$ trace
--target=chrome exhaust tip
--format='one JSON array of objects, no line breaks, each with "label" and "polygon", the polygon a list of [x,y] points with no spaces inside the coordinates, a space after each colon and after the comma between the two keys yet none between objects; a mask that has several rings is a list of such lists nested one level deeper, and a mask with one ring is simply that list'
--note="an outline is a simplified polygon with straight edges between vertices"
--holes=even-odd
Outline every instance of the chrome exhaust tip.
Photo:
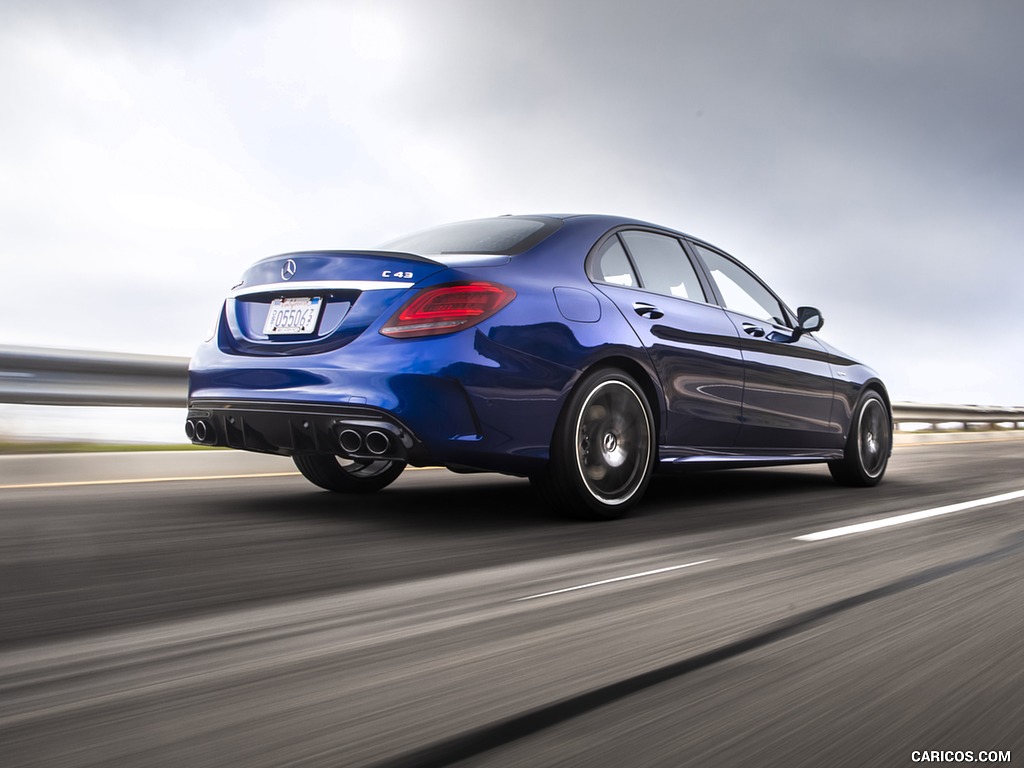
[{"label": "chrome exhaust tip", "polygon": [[351,429],[346,429],[339,432],[338,441],[341,449],[347,453],[356,453],[362,448],[363,444],[362,436],[356,431]]},{"label": "chrome exhaust tip", "polygon": [[390,446],[390,438],[384,433],[376,430],[369,433],[366,438],[366,447],[369,452],[375,455],[381,455],[387,452]]},{"label": "chrome exhaust tip", "polygon": [[190,441],[195,439],[195,424],[192,419],[188,419],[185,423],[185,432],[186,436]]},{"label": "chrome exhaust tip", "polygon": [[206,442],[208,435],[208,428],[206,422],[203,420],[196,420],[194,428],[194,438],[200,442]]}]

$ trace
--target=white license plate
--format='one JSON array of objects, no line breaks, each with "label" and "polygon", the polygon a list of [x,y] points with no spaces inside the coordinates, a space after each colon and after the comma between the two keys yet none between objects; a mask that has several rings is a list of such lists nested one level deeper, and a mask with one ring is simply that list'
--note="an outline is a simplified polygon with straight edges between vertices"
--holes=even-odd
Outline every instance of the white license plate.
[{"label": "white license plate", "polygon": [[310,334],[314,332],[320,312],[322,301],[321,297],[294,297],[290,298],[274,299],[270,305],[263,331],[267,336],[282,335]]}]

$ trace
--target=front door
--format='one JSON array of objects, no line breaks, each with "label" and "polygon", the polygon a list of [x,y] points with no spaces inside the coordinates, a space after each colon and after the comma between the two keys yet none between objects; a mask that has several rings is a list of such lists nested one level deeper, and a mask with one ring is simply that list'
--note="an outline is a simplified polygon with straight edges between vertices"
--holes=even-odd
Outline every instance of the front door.
[{"label": "front door", "polygon": [[739,336],[745,370],[742,423],[737,446],[747,449],[822,449],[842,446],[841,430],[833,421],[834,381],[826,350],[812,335],[795,333],[792,315],[771,291],[749,270],[725,255],[698,244],[690,243],[706,267],[731,322]]}]

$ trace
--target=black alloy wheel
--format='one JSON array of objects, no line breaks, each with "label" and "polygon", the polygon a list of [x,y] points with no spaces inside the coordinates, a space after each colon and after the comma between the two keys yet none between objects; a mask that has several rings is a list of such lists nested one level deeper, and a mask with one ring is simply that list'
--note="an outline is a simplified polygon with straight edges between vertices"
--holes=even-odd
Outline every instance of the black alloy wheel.
[{"label": "black alloy wheel", "polygon": [[892,425],[889,410],[879,394],[873,390],[865,392],[855,409],[842,460],[829,462],[829,469],[834,479],[842,485],[861,487],[875,486],[880,482],[886,470],[893,444]]},{"label": "black alloy wheel", "polygon": [[655,428],[651,409],[643,390],[631,376],[619,370],[603,369],[586,376],[570,397],[556,427],[548,470],[544,475],[530,479],[550,506],[558,513],[589,519],[606,520],[621,517],[642,498],[652,474],[655,456]]},{"label": "black alloy wheel", "polygon": [[312,483],[327,490],[345,493],[364,493],[378,491],[392,483],[402,472],[406,465],[404,461],[386,460],[356,460],[328,454],[299,454],[292,457],[293,461],[302,474]]}]

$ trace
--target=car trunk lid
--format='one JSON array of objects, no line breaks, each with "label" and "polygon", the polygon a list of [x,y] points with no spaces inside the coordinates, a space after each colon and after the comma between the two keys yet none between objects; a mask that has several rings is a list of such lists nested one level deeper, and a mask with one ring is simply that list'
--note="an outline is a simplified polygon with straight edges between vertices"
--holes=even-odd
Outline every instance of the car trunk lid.
[{"label": "car trunk lid", "polygon": [[375,251],[319,251],[285,254],[262,260],[248,269],[229,295],[225,307],[223,341],[238,353],[262,355],[307,354],[345,346],[362,333],[415,284],[433,274],[447,268],[445,264],[415,254]]}]

